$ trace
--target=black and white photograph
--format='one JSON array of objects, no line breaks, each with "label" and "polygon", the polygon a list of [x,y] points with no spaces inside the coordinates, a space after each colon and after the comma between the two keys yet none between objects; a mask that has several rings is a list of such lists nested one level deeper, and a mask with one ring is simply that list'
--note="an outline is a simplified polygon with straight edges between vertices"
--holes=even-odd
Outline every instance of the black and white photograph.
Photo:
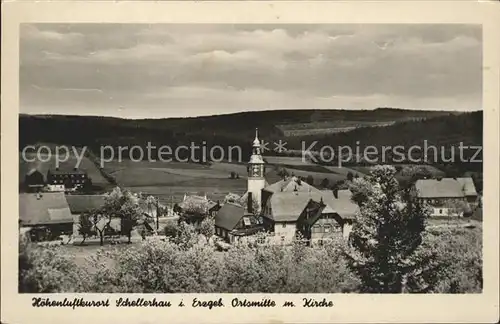
[{"label": "black and white photograph", "polygon": [[478,24],[176,24],[24,23],[19,31],[19,293],[446,293],[463,294],[482,293],[483,286],[482,220],[483,174],[482,26]]}]

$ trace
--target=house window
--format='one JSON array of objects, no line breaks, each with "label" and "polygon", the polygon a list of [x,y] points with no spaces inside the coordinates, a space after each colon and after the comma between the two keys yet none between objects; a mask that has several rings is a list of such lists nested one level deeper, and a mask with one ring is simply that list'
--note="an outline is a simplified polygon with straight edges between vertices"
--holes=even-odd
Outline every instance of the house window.
[{"label": "house window", "polygon": [[443,210],[441,209],[439,209],[439,214],[442,214],[443,212]]},{"label": "house window", "polygon": [[330,232],[330,225],[325,225],[324,227],[324,231],[325,233]]},{"label": "house window", "polygon": [[283,223],[282,226],[284,229],[286,227],[286,223]]},{"label": "house window", "polygon": [[281,236],[281,242],[284,242],[285,240],[285,236]]}]

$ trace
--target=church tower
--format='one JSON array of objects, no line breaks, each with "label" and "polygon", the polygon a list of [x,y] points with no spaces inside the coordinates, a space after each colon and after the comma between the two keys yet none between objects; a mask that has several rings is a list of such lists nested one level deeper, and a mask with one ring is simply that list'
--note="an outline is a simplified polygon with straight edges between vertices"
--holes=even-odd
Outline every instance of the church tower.
[{"label": "church tower", "polygon": [[252,149],[252,155],[251,155],[248,167],[248,180],[247,185],[248,199],[248,203],[249,211],[253,206],[258,205],[260,211],[261,205],[261,192],[265,185],[265,164],[261,154],[261,146],[260,142],[258,138],[258,131],[256,128],[256,133],[255,138],[253,142]]}]

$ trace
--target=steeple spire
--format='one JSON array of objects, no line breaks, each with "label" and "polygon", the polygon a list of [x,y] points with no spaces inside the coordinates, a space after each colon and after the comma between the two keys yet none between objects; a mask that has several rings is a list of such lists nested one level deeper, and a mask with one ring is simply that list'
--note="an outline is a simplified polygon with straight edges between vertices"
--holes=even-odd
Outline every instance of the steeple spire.
[{"label": "steeple spire", "polygon": [[255,133],[255,138],[253,142],[253,147],[260,147],[260,142],[258,138],[258,128],[256,128]]}]

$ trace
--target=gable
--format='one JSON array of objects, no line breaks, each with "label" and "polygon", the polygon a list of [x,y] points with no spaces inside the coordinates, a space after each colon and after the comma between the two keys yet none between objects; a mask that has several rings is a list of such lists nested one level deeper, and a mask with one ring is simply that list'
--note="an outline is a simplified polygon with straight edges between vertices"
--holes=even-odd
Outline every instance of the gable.
[{"label": "gable", "polygon": [[229,231],[233,230],[243,217],[245,212],[243,206],[231,203],[225,203],[220,209],[215,217],[215,226],[225,229]]}]

